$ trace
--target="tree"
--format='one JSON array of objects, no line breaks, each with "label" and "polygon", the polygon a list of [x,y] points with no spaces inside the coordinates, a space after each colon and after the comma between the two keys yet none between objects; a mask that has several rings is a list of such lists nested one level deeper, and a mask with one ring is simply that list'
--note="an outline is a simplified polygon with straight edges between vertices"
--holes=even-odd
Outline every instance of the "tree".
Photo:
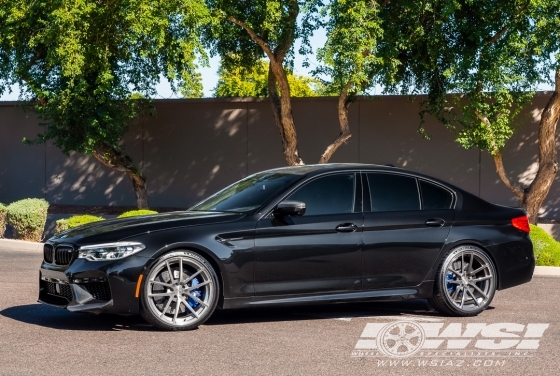
[{"label": "tree", "polygon": [[327,77],[325,84],[330,92],[338,93],[338,114],[341,131],[338,137],[327,148],[321,156],[319,163],[327,163],[339,147],[345,143],[352,136],[348,119],[348,109],[357,96],[363,93],[375,83],[373,79],[379,72],[379,67],[392,61],[390,56],[383,56],[379,53],[377,43],[382,37],[384,32],[381,26],[381,20],[378,15],[380,8],[379,4],[373,0],[332,0],[323,7],[322,11],[326,16],[327,41],[324,47],[319,50],[317,56],[324,64],[313,72],[316,77]]},{"label": "tree", "polygon": [[[501,181],[520,199],[521,205],[526,209],[531,223],[536,223],[539,210],[550,189],[558,170],[555,134],[560,111],[560,74],[558,66],[559,59],[560,2],[556,0],[476,1],[439,0],[408,12],[399,1],[390,1],[383,19],[411,34],[410,43],[399,47],[399,67],[398,82],[388,86],[388,91],[428,93],[420,115],[431,114],[456,133],[456,141],[466,148],[477,147],[491,154]],[[525,105],[530,102],[539,83],[547,81],[551,70],[555,71],[555,90],[543,112],[539,126],[539,167],[534,179],[527,187],[511,179],[505,171],[502,153],[503,148],[516,129],[518,116]]]},{"label": "tree", "polygon": [[256,64],[265,55],[269,62],[267,88],[275,120],[281,135],[284,154],[288,165],[300,165],[304,163],[299,154],[297,143],[297,134],[292,112],[290,85],[288,79],[288,70],[295,40],[301,38],[303,47],[300,52],[309,52],[308,37],[317,26],[316,19],[319,0],[240,0],[207,0],[207,4],[215,16],[215,21],[208,35],[208,43],[222,58],[222,64],[228,70],[240,66],[247,69]]},{"label": "tree", "polygon": [[[214,89],[214,97],[253,97],[255,98],[268,96],[268,63],[262,60],[250,68],[240,67],[235,67],[228,69],[222,65],[218,71],[219,79],[217,85]],[[287,77],[290,88],[290,93],[292,97],[311,97],[320,95],[322,87],[319,81],[303,75],[296,75],[288,70]]]},{"label": "tree", "polygon": [[199,96],[201,92],[200,78],[196,73],[196,62],[199,57],[206,58],[199,40],[199,30],[208,20],[209,15],[203,1],[195,0],[122,0],[102,1],[80,0],[37,1],[25,0],[5,0],[0,15],[0,63],[7,69],[0,78],[6,83],[19,83],[22,92],[21,96],[44,121],[45,131],[29,143],[41,143],[50,140],[66,154],[72,151],[93,155],[99,162],[113,169],[124,173],[132,180],[138,208],[148,208],[145,177],[126,154],[122,140],[131,120],[150,107],[147,98],[155,94],[155,87],[162,75],[170,81],[175,89],[187,96]]}]

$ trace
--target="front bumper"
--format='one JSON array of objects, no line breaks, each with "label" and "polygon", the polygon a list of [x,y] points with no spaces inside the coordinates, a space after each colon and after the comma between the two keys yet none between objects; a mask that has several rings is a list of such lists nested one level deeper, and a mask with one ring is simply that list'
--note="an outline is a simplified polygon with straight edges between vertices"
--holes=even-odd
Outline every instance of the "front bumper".
[{"label": "front bumper", "polygon": [[135,297],[138,279],[149,259],[134,255],[123,259],[106,261],[90,261],[83,259],[76,259],[68,265],[64,266],[55,265],[44,261],[41,266],[39,276],[39,293],[38,302],[66,309],[75,312],[86,312],[98,314],[103,312],[128,315],[139,314],[139,299]]}]

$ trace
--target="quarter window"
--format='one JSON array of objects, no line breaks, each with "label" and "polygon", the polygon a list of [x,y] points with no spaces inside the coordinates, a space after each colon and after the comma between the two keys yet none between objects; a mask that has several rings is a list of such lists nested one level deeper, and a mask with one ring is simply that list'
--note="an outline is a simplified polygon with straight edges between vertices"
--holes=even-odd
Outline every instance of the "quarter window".
[{"label": "quarter window", "polygon": [[353,208],[355,187],[355,174],[337,174],[323,177],[314,180],[306,184],[290,195],[286,200],[300,201],[306,203],[306,209],[305,216],[351,213]]},{"label": "quarter window", "polygon": [[419,180],[422,197],[422,206],[424,210],[450,209],[452,202],[452,194],[447,190],[433,184]]},{"label": "quarter window", "polygon": [[420,203],[416,179],[406,176],[382,173],[367,173],[370,191],[372,210],[374,212],[403,211],[420,210]]}]

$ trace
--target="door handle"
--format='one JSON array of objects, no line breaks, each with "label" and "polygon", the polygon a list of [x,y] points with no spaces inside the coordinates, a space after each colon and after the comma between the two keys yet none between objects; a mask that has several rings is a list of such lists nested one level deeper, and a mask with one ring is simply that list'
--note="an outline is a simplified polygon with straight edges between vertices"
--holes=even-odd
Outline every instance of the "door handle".
[{"label": "door handle", "polygon": [[336,229],[337,232],[354,232],[356,231],[358,227],[355,224],[351,223],[344,223],[337,226]]},{"label": "door handle", "polygon": [[434,219],[430,219],[425,222],[426,226],[433,227],[440,227],[444,225],[445,223],[445,221],[443,219],[439,218],[432,218]]}]

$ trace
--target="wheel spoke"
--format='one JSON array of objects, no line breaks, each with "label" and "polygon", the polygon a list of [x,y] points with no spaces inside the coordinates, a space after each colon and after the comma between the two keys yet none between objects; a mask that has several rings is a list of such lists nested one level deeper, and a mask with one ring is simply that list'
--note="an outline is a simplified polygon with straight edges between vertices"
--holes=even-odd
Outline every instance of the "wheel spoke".
[{"label": "wheel spoke", "polygon": [[183,259],[181,258],[179,258],[179,283],[181,283],[183,278]]},{"label": "wheel spoke", "polygon": [[176,293],[172,292],[167,292],[169,293],[150,293],[149,292],[148,297],[161,297],[172,296]]},{"label": "wheel spoke", "polygon": [[477,300],[473,293],[468,289],[465,290],[470,294],[476,305],[476,306],[480,306],[480,305]]},{"label": "wheel spoke", "polygon": [[182,298],[180,299],[183,301],[185,305],[198,320],[199,316],[193,308]]},{"label": "wheel spoke", "polygon": [[206,285],[210,283],[212,281],[205,281],[205,282],[195,285],[197,286],[192,286],[187,289],[186,291],[190,292],[191,291],[197,289]]},{"label": "wheel spoke", "polygon": [[160,317],[163,317],[169,308],[173,299],[171,298],[169,298],[167,304],[166,304],[164,309],[163,310],[160,314]]},{"label": "wheel spoke", "polygon": [[473,279],[469,282],[474,283],[475,283],[487,280],[492,278],[493,277],[491,274],[489,275],[475,279]]},{"label": "wheel spoke", "polygon": [[458,297],[460,291],[459,287],[457,287],[452,297],[452,300],[455,301],[456,301],[456,300]]},{"label": "wheel spoke", "polygon": [[208,307],[208,305],[197,297],[193,295],[192,296],[189,292],[185,292],[190,298],[194,300],[198,303],[204,306],[204,307]]},{"label": "wheel spoke", "polygon": [[468,275],[472,269],[473,262],[474,258],[474,254],[472,252],[468,255],[470,255],[469,262],[467,265],[467,269],[466,272]]},{"label": "wheel spoke", "polygon": [[198,275],[202,272],[202,270],[198,270],[198,271],[187,278],[184,282],[184,283],[188,283],[189,282]]},{"label": "wheel spoke", "polygon": [[459,308],[463,309],[465,300],[466,292],[465,290],[467,289],[463,288],[463,292],[461,302],[461,307]]},{"label": "wheel spoke", "polygon": [[173,288],[173,285],[169,284],[154,280],[149,281],[150,284],[156,284],[164,286],[169,288]]},{"label": "wheel spoke", "polygon": [[461,274],[455,270],[450,267],[452,266],[449,266],[447,270],[453,273],[459,277],[461,277]]},{"label": "wheel spoke", "polygon": [[166,260],[166,265],[170,278],[172,284],[175,284],[176,283],[172,272],[169,264],[168,260]]},{"label": "wheel spoke", "polygon": [[461,255],[461,273],[464,273],[465,271],[465,265],[464,256],[464,252],[462,252]]},{"label": "wheel spoke", "polygon": [[180,306],[182,299],[178,298],[177,301],[173,318],[173,323],[177,323],[176,322],[180,308]]},{"label": "wheel spoke", "polygon": [[484,292],[474,283],[469,282],[469,285],[479,292],[483,297],[485,299],[489,298],[488,297],[486,293]]},{"label": "wheel spoke", "polygon": [[487,266],[489,265],[485,264],[484,265],[471,272],[470,275],[475,275],[479,272],[489,267]]}]

